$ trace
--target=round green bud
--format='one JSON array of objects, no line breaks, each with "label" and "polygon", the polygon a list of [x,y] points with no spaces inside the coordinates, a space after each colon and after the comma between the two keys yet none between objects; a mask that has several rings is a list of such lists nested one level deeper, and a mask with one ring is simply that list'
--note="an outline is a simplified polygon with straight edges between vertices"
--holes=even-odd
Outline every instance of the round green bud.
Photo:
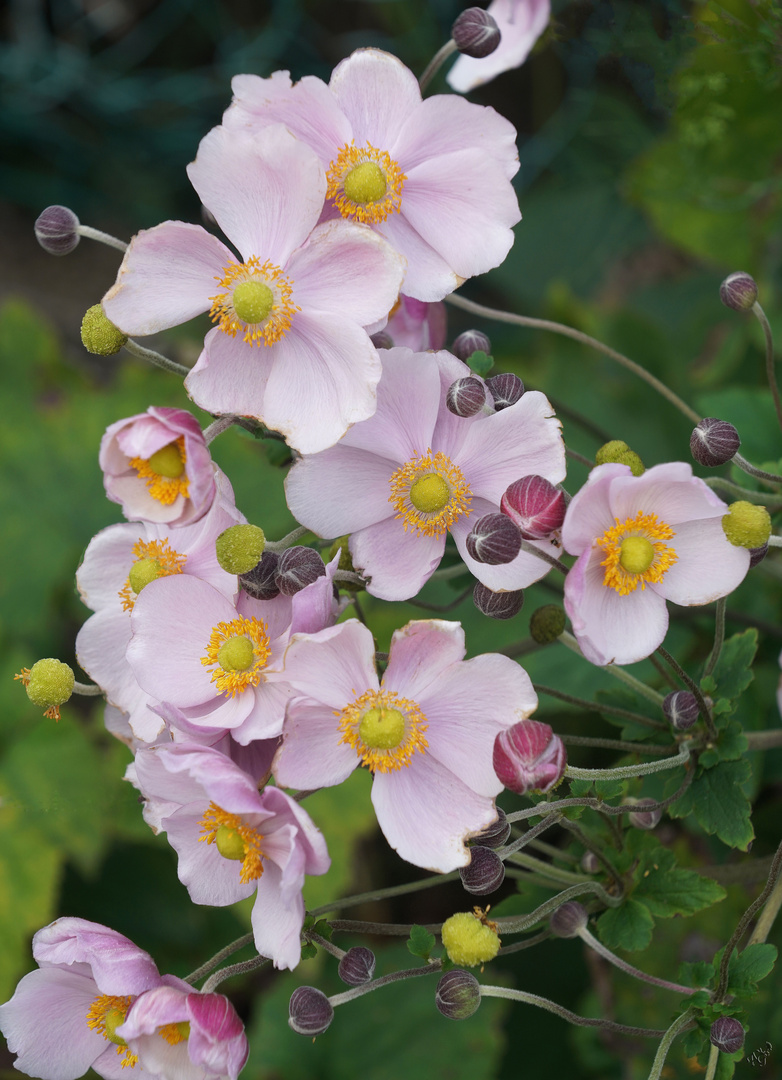
[{"label": "round green bud", "polygon": [[724,533],[731,544],[750,549],[759,548],[767,542],[771,534],[771,520],[768,512],[765,507],[744,501],[738,501],[731,504],[728,509],[728,513],[722,517],[722,525]]},{"label": "round green bud", "polygon": [[596,465],[602,465],[608,463],[619,463],[629,466],[633,476],[641,476],[645,471],[645,467],[639,455],[630,449],[627,443],[621,440],[612,440],[600,447],[595,456]]},{"label": "round green bud", "polygon": [[144,558],[138,560],[131,566],[129,574],[129,583],[133,592],[137,595],[152,581],[156,579],[161,575],[162,569],[160,564],[157,560],[150,558]]},{"label": "round green bud", "polygon": [[75,679],[72,669],[66,664],[54,658],[45,658],[36,662],[30,670],[26,688],[29,700],[35,705],[46,709],[58,706],[68,701],[72,695]]},{"label": "round green bud", "polygon": [[244,574],[254,569],[260,560],[265,548],[265,535],[260,527],[250,524],[240,524],[228,528],[219,535],[216,541],[216,554],[219,565],[229,574]]},{"label": "round green bud", "polygon": [[450,960],[456,965],[471,967],[490,961],[497,955],[500,947],[500,940],[496,931],[472,913],[457,913],[443,923],[441,933],[443,945]]},{"label": "round green bud", "polygon": [[113,355],[119,352],[128,340],[127,335],[123,334],[105,315],[100,303],[89,308],[85,314],[81,326],[81,340],[88,352],[97,355],[106,356]]},{"label": "round green bud", "polygon": [[530,619],[530,633],[534,641],[540,644],[548,644],[557,640],[564,630],[566,623],[566,618],[564,610],[559,604],[549,604],[538,608],[532,615]]}]

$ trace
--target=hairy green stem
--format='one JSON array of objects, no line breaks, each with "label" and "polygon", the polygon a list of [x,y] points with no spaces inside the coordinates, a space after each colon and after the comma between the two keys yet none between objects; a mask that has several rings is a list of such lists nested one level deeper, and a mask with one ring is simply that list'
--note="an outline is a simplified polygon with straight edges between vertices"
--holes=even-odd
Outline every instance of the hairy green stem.
[{"label": "hairy green stem", "polygon": [[697,992],[696,988],[686,987],[677,983],[662,979],[642,971],[617,956],[590,933],[590,931],[585,927],[578,931],[578,936],[590,947],[602,957],[623,972],[641,981],[685,995],[690,996]]},{"label": "hairy green stem", "polygon": [[208,978],[201,989],[201,993],[209,993],[215,990],[217,986],[229,978],[256,970],[271,962],[269,958],[259,955],[246,961],[237,963],[220,969]]},{"label": "hairy green stem", "polygon": [[716,601],[715,612],[715,630],[714,643],[704,669],[704,676],[710,675],[714,669],[719,658],[725,638],[725,623],[726,601],[723,596]]},{"label": "hairy green stem", "polygon": [[590,893],[598,896],[601,901],[608,907],[619,907],[624,899],[621,894],[614,896],[608,893],[600,883],[592,880],[587,880],[565,889],[555,896],[544,902],[532,912],[521,916],[510,916],[500,917],[496,921],[500,935],[507,934],[523,933],[548,917],[564,903]]},{"label": "hairy green stem", "polygon": [[503,998],[528,1004],[544,1009],[577,1026],[598,1028],[627,1036],[658,1038],[666,1033],[660,1030],[631,1027],[606,1019],[583,1017],[546,998],[523,991],[499,986],[490,986],[480,985],[481,997],[490,997]]},{"label": "hairy green stem", "polygon": [[[563,816],[561,812],[554,812],[544,818],[536,825],[529,829],[513,841],[497,850],[496,854],[503,860],[513,854],[517,853],[524,847],[553,825],[559,823]],[[535,864],[548,865],[535,860]]]},{"label": "hairy green stem", "polygon": [[[602,666],[603,670],[633,689],[638,693],[660,707],[664,699],[662,695],[626,671],[623,667],[612,664]],[[567,631],[562,631],[557,640],[583,659],[583,654],[575,637]]]},{"label": "hairy green stem", "polygon": [[765,344],[765,364],[767,378],[780,428],[782,428],[782,405],[776,375],[774,356],[774,347],[772,331],[768,319],[757,299],[752,306],[752,311],[763,329]]},{"label": "hairy green stem", "polygon": [[311,910],[309,914],[313,916],[317,916],[331,912],[345,909],[367,903],[407,894],[437,886],[447,882],[459,880],[459,874],[457,870],[446,874],[442,874],[412,882],[347,897]]},{"label": "hairy green stem", "polygon": [[570,778],[590,780],[623,779],[632,779],[642,775],[646,775],[667,770],[686,763],[690,756],[689,742],[683,742],[677,755],[653,762],[608,769],[582,769],[571,766],[566,766],[565,775]]},{"label": "hairy green stem", "polygon": [[354,987],[349,990],[329,998],[332,1007],[336,1007],[389,984],[403,980],[431,974],[441,971],[442,967],[441,961],[436,960],[420,967],[395,972]]},{"label": "hairy green stem", "polygon": [[124,348],[135,357],[150,363],[162,369],[181,376],[189,374],[190,368],[169,359],[155,351],[142,346],[129,337],[124,344]]},{"label": "hairy green stem", "polygon": [[649,1075],[648,1080],[660,1080],[667,1055],[670,1048],[678,1035],[692,1024],[696,1015],[696,1010],[692,1007],[688,1007],[671,1025],[664,1034],[657,1052]]},{"label": "hairy green stem", "polygon": [[560,738],[564,744],[610,749],[624,752],[657,756],[668,754],[668,748],[660,745],[643,743],[614,739],[562,734]]},{"label": "hairy green stem", "polygon": [[253,933],[248,933],[226,946],[184,979],[184,980],[192,985],[208,974],[221,964],[227,958],[240,949],[254,942],[254,937]]},{"label": "hairy green stem", "polygon": [[556,689],[534,682],[533,687],[537,693],[547,695],[592,712],[597,712],[623,719],[627,719],[644,726],[667,731],[668,725],[661,721],[655,721],[650,718],[632,711],[594,701],[580,698]]},{"label": "hairy green stem", "polygon": [[266,541],[265,550],[269,550],[275,552],[284,550],[293,545],[300,539],[307,534],[310,530],[303,526],[299,526],[287,534],[281,539],[277,541]]},{"label": "hairy green stem", "polygon": [[669,652],[661,645],[656,650],[676,674],[696,699],[700,713],[705,725],[710,739],[715,741],[718,736],[714,723],[711,712],[699,685],[681,666]]},{"label": "hairy green stem", "polygon": [[94,240],[116,249],[124,253],[128,247],[127,243],[104,232],[89,226],[79,224],[76,230],[79,236]]},{"label": "hairy green stem", "polygon": [[76,681],[74,683],[72,692],[79,695],[93,697],[102,695],[103,691],[101,687],[95,684],[86,684]]},{"label": "hairy green stem", "polygon": [[457,49],[455,41],[451,38],[437,52],[427,66],[419,80],[419,85],[422,96],[432,79],[442,65]]}]

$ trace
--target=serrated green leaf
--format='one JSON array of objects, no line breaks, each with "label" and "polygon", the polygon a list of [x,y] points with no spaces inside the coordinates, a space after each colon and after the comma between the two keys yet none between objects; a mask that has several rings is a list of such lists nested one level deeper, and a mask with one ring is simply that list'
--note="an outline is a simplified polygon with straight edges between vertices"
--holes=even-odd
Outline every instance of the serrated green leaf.
[{"label": "serrated green leaf", "polygon": [[691,812],[709,835],[716,834],[726,845],[746,851],[754,836],[751,820],[751,804],[741,787],[751,776],[751,766],[745,758],[739,761],[720,762],[712,768],[699,773],[681,798],[669,808],[669,814],[676,818],[687,817]]},{"label": "serrated green leaf", "polygon": [[747,946],[741,953],[734,952],[729,967],[728,992],[734,995],[750,995],[756,993],[757,983],[767,976],[773,969],[777,958],[777,948],[769,943],[759,943]]},{"label": "serrated green leaf", "polygon": [[713,688],[708,691],[702,688],[713,697],[725,698],[734,702],[749,685],[753,678],[751,667],[758,647],[758,631],[753,627],[727,638],[722,647],[718,661],[712,673]]},{"label": "serrated green leaf", "polygon": [[[699,757],[699,765],[705,769],[713,768],[719,761],[740,760],[749,746],[741,724],[736,721],[727,721],[719,732],[717,739],[711,747],[701,753]],[[729,708],[732,708],[729,702]]]},{"label": "serrated green leaf", "polygon": [[571,797],[578,798],[584,798],[590,796],[592,789],[592,780],[572,779],[569,781]]},{"label": "serrated green leaf", "polygon": [[407,947],[411,954],[424,959],[428,959],[435,945],[435,939],[434,935],[423,927],[418,925],[414,925],[411,930],[410,937],[407,942]]},{"label": "serrated green leaf", "polygon": [[697,1027],[687,1033],[684,1038],[682,1045],[685,1057],[689,1059],[697,1057],[707,1043],[707,1035]]},{"label": "serrated green leaf", "polygon": [[607,801],[618,797],[624,794],[625,788],[625,782],[621,780],[601,780],[594,782],[595,794],[604,801]]},{"label": "serrated green leaf", "polygon": [[637,885],[634,896],[644,902],[655,917],[667,918],[677,915],[690,915],[724,899],[726,895],[725,889],[716,882],[693,871],[679,868],[672,869],[660,867],[646,870]]},{"label": "serrated green leaf", "polygon": [[638,951],[648,947],[651,941],[654,919],[645,904],[631,897],[619,907],[609,909],[602,914],[597,922],[599,935],[604,944],[612,949],[620,948],[627,951]]},{"label": "serrated green leaf", "polygon": [[480,377],[485,378],[494,365],[494,360],[492,356],[481,350],[477,350],[470,355],[467,361],[468,366]]},{"label": "serrated green leaf", "polygon": [[318,950],[316,945],[309,943],[301,946],[301,959],[306,960],[314,958],[317,954]]},{"label": "serrated green leaf", "polygon": [[710,985],[715,977],[715,965],[703,961],[696,962],[681,962],[679,969],[677,979],[678,982],[691,987],[706,987]]}]

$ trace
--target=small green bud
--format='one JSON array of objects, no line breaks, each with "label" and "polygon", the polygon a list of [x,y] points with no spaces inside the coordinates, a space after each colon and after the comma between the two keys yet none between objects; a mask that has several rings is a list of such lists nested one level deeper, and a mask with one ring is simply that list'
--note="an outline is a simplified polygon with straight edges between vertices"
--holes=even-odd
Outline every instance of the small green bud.
[{"label": "small green bud", "polygon": [[245,574],[255,568],[260,560],[265,548],[265,535],[260,527],[250,524],[240,524],[228,528],[219,535],[216,541],[216,554],[219,565],[229,574]]},{"label": "small green bud", "polygon": [[564,610],[559,604],[549,604],[538,608],[532,615],[530,619],[530,633],[534,641],[540,644],[548,644],[557,640],[564,630],[566,623],[566,618]]},{"label": "small green bud", "polygon": [[619,463],[629,466],[633,476],[641,476],[645,471],[645,467],[639,455],[630,449],[627,443],[621,440],[611,440],[598,450],[595,457],[596,465],[602,465],[608,463]]},{"label": "small green bud", "polygon": [[89,308],[85,314],[81,326],[81,339],[88,352],[97,355],[106,356],[113,355],[119,352],[128,340],[127,335],[123,334],[105,315],[100,303]]},{"label": "small green bud", "polygon": [[727,514],[722,517],[722,524],[723,530],[730,543],[736,546],[752,549],[760,547],[767,542],[771,534],[771,520],[768,512],[765,507],[744,501],[738,501],[730,504]]},{"label": "small green bud", "polygon": [[36,662],[29,671],[25,669],[16,678],[21,680],[26,689],[29,700],[35,705],[46,710],[44,715],[53,719],[59,720],[59,706],[69,700],[72,694],[75,681],[74,673],[68,665],[54,658],[45,658]]}]

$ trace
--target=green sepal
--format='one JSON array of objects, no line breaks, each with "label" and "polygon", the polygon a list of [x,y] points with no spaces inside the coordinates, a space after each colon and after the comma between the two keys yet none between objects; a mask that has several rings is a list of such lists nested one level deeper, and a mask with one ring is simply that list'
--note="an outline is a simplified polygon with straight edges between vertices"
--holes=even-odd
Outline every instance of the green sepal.
[{"label": "green sepal", "polygon": [[435,945],[435,939],[434,935],[423,927],[418,925],[414,925],[411,930],[410,937],[406,943],[408,949],[412,955],[428,960]]},{"label": "green sepal", "polygon": [[317,954],[317,946],[311,943],[304,943],[301,948],[301,959],[306,960],[314,958]]},{"label": "green sepal", "polygon": [[468,365],[479,377],[484,378],[492,368],[494,364],[494,360],[492,356],[481,350],[475,350],[467,360]]}]

